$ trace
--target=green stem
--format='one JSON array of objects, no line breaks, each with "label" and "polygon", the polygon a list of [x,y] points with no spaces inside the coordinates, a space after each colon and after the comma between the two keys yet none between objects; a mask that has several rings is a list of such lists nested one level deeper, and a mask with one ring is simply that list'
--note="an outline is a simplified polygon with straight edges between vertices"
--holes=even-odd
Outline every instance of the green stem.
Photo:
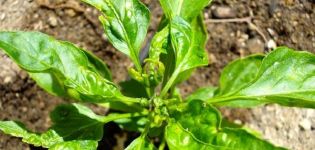
[{"label": "green stem", "polygon": [[117,98],[122,101],[124,102],[135,103],[141,103],[143,100],[143,98],[134,98],[125,96],[121,95],[123,96],[118,96]]},{"label": "green stem", "polygon": [[164,150],[166,145],[165,137],[163,135],[161,143],[158,149],[159,150]]},{"label": "green stem", "polygon": [[148,96],[149,97],[153,96],[152,95],[151,92],[151,88],[150,87],[146,87],[145,89]]},{"label": "green stem", "polygon": [[141,75],[142,73],[142,69],[141,64],[137,55],[136,54],[132,54],[135,55],[133,57],[137,59],[132,59],[137,70]]},{"label": "green stem", "polygon": [[169,80],[162,90],[161,95],[160,93],[160,97],[164,97],[168,92],[170,88],[171,88],[175,81],[179,73],[179,72],[178,68],[177,70],[174,71],[176,72],[174,72]]},{"label": "green stem", "polygon": [[211,103],[209,104],[214,104],[219,103],[232,101],[236,99],[252,99],[253,97],[236,96],[231,96],[227,97],[218,97],[210,99],[209,99],[205,102]]},{"label": "green stem", "polygon": [[127,113],[125,114],[111,114],[107,116],[105,116],[102,120],[103,123],[107,123],[112,121],[125,118],[129,118],[143,116],[147,115],[147,113]]}]

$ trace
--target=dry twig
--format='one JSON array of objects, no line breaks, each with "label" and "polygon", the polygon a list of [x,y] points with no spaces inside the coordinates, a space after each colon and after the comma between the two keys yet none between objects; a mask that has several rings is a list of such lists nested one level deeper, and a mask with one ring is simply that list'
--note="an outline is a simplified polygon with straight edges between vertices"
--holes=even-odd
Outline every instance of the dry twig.
[{"label": "dry twig", "polygon": [[224,19],[208,19],[204,22],[208,24],[211,23],[241,23],[246,22],[249,26],[249,27],[257,32],[263,39],[266,45],[268,43],[268,39],[267,38],[259,27],[257,27],[253,22],[252,24],[252,19],[253,17],[251,16],[249,17],[240,18]]}]

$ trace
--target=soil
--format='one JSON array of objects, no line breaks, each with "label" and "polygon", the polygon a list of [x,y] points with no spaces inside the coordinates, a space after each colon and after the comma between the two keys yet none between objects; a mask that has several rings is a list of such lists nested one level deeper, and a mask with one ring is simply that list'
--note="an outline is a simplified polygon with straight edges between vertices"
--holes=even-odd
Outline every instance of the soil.
[{"label": "soil", "polygon": [[[206,67],[197,70],[189,80],[181,84],[182,93],[186,95],[199,87],[213,85],[217,85],[220,72],[225,65],[232,60],[254,53],[265,53],[275,45],[285,45],[295,49],[306,50],[315,53],[315,5],[313,0],[266,0],[246,1],[214,0],[212,5],[207,8],[204,13],[206,19],[240,18],[252,16],[251,25],[245,22],[223,23],[213,23],[213,20],[208,20],[207,26],[209,33],[209,41],[207,45],[208,53],[212,63]],[[115,83],[127,79],[127,73],[126,68],[131,65],[130,60],[111,46],[102,32],[102,28],[97,19],[99,12],[75,0],[0,0],[0,30],[37,30],[51,35],[61,40],[67,40],[93,52],[107,63],[112,71]],[[0,120],[18,120],[25,123],[31,130],[40,132],[45,130],[50,126],[49,113],[56,105],[69,101],[48,95],[33,82],[24,71],[20,70],[7,56],[0,52]],[[263,137],[278,145],[297,150],[312,150],[315,146],[315,111],[309,109],[285,108],[274,105],[268,105],[253,109],[222,109],[223,113],[229,120],[246,125],[261,132]],[[36,149],[24,143],[19,139],[0,134],[0,149],[12,150],[19,149]],[[152,12],[152,23],[150,27],[148,38],[154,32],[162,15],[161,10],[156,0],[144,0]],[[121,149],[123,144],[115,144],[118,136],[125,139],[127,135],[113,125],[104,127],[118,132],[109,134],[111,138],[102,141],[102,146],[108,148]],[[92,106],[97,113],[103,114],[108,110]]]}]

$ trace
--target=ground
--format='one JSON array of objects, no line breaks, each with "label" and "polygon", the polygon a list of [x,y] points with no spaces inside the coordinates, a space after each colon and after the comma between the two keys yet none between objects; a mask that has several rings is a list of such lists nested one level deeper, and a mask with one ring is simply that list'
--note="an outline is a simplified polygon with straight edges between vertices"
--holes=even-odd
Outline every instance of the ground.
[{"label": "ground", "polygon": [[[199,87],[213,85],[217,85],[220,72],[225,65],[232,60],[254,53],[267,53],[271,47],[285,45],[298,50],[307,50],[315,53],[315,5],[313,0],[264,0],[248,1],[214,0],[211,6],[207,7],[204,13],[207,23],[207,27],[209,34],[209,40],[207,48],[211,64],[196,71],[191,79],[181,85],[182,93],[186,95]],[[7,30],[34,30],[44,32],[62,40],[70,41],[94,53],[105,61],[113,72],[114,81],[117,83],[127,78],[126,68],[131,65],[130,60],[111,46],[102,32],[102,28],[97,19],[98,12],[90,7],[80,3],[76,0],[0,0],[0,31]],[[34,84],[25,72],[20,70],[7,56],[0,52],[0,120],[19,120],[25,123],[31,130],[42,132],[50,126],[49,113],[56,105],[68,101],[47,94]],[[268,105],[252,109],[222,109],[223,113],[229,120],[246,125],[261,132],[263,137],[278,145],[297,150],[312,150],[315,146],[315,111],[310,109],[286,108],[275,105]],[[35,149],[23,143],[19,139],[0,134],[0,149],[12,150],[17,149]],[[152,23],[150,27],[148,38],[155,31],[162,13],[156,0],[143,0],[149,7],[152,13]],[[251,22],[241,22],[225,23],[221,21],[216,24],[214,19],[239,18],[245,18],[252,17]],[[106,113],[104,109],[93,107],[99,113]],[[104,143],[111,143],[111,141],[104,141]],[[120,150],[121,145],[115,147]]]}]

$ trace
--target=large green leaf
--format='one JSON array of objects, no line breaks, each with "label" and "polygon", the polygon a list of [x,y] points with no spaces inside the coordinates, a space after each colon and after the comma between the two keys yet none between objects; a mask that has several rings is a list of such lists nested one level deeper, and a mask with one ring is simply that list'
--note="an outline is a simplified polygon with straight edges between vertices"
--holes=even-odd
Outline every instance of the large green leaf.
[{"label": "large green leaf", "polygon": [[[238,91],[246,86],[255,79],[258,73],[264,57],[263,55],[253,55],[234,61],[224,68],[221,74],[220,81],[220,88],[216,96],[225,95],[227,95]],[[245,101],[236,101],[228,102],[221,105],[236,107],[236,106],[241,107],[255,106],[261,104],[265,103],[264,102],[252,101],[249,100]],[[203,99],[206,100],[208,99]]]},{"label": "large green leaf", "polygon": [[103,134],[103,124],[112,120],[112,117],[105,117],[99,116],[95,114],[88,108],[84,106],[77,104],[72,105],[60,105],[51,113],[51,117],[53,125],[48,131],[42,134],[33,133],[26,129],[24,125],[20,123],[11,121],[0,121],[0,128],[4,133],[12,135],[12,136],[21,137],[24,142],[37,146],[41,146],[46,148],[57,149],[73,149],[77,148],[84,149],[96,149],[98,142],[102,138]]},{"label": "large green leaf", "polygon": [[[204,49],[204,44],[202,44],[206,39],[206,35],[203,26],[201,28],[199,23],[193,24],[192,28],[186,21],[179,17],[175,17],[170,24],[170,36],[171,40],[172,48],[175,54],[175,69],[172,74],[170,79],[166,85],[166,88],[162,90],[162,95],[166,93],[168,89],[173,85],[181,74],[186,71],[193,69],[197,67],[204,66],[208,64],[208,59],[206,51]],[[198,17],[197,19],[202,22],[202,19]]]},{"label": "large green leaf", "polygon": [[264,59],[264,55],[254,55],[240,59],[237,60],[231,63],[223,69],[220,79],[220,87],[218,95],[222,95],[237,91],[242,88],[255,79],[257,75],[263,59]]},{"label": "large green leaf", "polygon": [[284,149],[282,148],[278,148],[267,142],[262,140],[242,129],[235,129],[231,128],[221,127],[221,117],[218,111],[213,107],[200,100],[194,100],[178,108],[177,112],[173,112],[171,116],[175,119],[170,122],[166,128],[165,136],[170,150],[182,149],[185,150],[194,149],[217,150],[267,150]]},{"label": "large green leaf", "polygon": [[150,17],[150,13],[146,6],[142,4],[139,0],[81,0],[95,7],[100,10],[104,14],[100,18],[105,30],[105,32],[108,38],[116,48],[127,55],[135,62],[137,69],[141,68],[139,60],[139,55],[141,48],[143,42],[146,36],[147,30],[149,25]]},{"label": "large green leaf", "polygon": [[98,102],[96,103],[108,102],[122,99],[122,95],[119,90],[110,80],[110,75],[105,65],[101,61],[91,54],[67,42],[58,41],[51,37],[38,32],[0,32],[0,46],[4,51],[7,54],[21,67],[30,73],[31,77],[42,87],[50,93],[61,96],[69,96],[76,99],[89,102]]},{"label": "large green leaf", "polygon": [[194,18],[198,16],[200,12],[204,9],[204,7],[208,6],[212,0],[197,0],[199,1],[193,0],[160,0],[160,3],[164,11],[164,12],[168,18],[174,18],[175,16],[179,16],[183,18],[187,21],[189,22],[193,20]]},{"label": "large green leaf", "polygon": [[195,99],[199,100],[203,100],[204,101],[214,97],[215,94],[218,88],[216,87],[208,86],[210,87],[204,87],[197,90],[190,95],[186,98],[186,101],[197,100]]},{"label": "large green leaf", "polygon": [[79,104],[73,104],[71,105],[61,105],[56,108],[51,114],[51,119],[53,123],[52,127],[46,132],[41,134],[35,133],[30,131],[26,129],[24,125],[18,122],[10,121],[0,121],[0,130],[7,134],[9,134],[13,136],[22,138],[23,142],[29,143],[35,146],[40,146],[51,149],[56,150],[62,150],[66,149],[73,150],[81,149],[85,150],[91,150],[96,149],[98,145],[98,141],[102,140],[103,132],[103,124],[116,120],[126,118],[140,117],[144,115],[138,113],[126,114],[111,114],[107,116],[101,116],[97,115],[91,110],[87,107]]},{"label": "large green leaf", "polygon": [[124,150],[154,150],[156,149],[154,145],[147,139],[144,137],[140,137],[136,139]]},{"label": "large green leaf", "polygon": [[253,102],[260,103],[275,103],[286,106],[304,107],[311,108],[315,108],[315,55],[307,52],[300,52],[284,47],[280,47],[267,55],[264,59],[256,76],[251,82],[249,79],[247,85],[242,83],[239,89],[235,88],[230,91],[228,90],[223,94],[208,100],[208,102],[220,105],[230,104],[236,101],[237,106],[247,106]]}]

